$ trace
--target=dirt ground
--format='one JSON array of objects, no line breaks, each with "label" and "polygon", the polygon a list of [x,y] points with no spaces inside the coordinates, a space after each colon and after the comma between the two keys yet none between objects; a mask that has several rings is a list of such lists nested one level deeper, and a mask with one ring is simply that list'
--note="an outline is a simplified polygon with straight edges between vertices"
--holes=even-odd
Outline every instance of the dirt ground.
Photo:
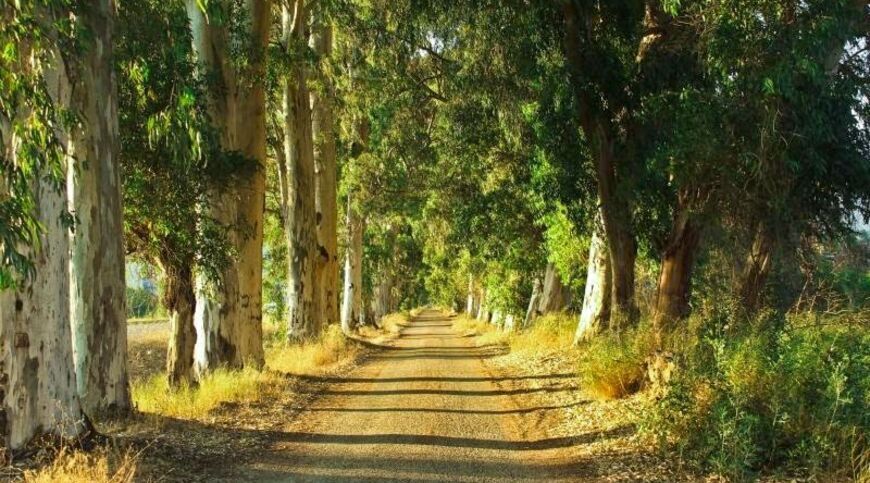
[{"label": "dirt ground", "polygon": [[[269,397],[256,403],[224,405],[207,421],[190,421],[140,415],[138,422],[114,430],[119,439],[142,449],[139,477],[141,481],[333,481],[671,481],[683,478],[659,458],[646,452],[636,439],[630,413],[639,407],[637,401],[595,402],[583,398],[574,375],[554,357],[535,361],[518,359],[495,347],[476,347],[474,339],[452,332],[449,317],[431,310],[414,318],[397,339],[365,351],[359,360],[334,367],[326,376],[287,376],[279,387],[271,388]],[[166,328],[149,323],[150,329],[130,334],[130,354],[135,378],[161,369]]]}]

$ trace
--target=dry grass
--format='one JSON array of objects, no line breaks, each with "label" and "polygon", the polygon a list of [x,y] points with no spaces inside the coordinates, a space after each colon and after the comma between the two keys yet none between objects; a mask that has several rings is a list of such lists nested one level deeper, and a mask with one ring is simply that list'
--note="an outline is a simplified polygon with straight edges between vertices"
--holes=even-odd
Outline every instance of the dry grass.
[{"label": "dry grass", "polygon": [[529,329],[513,335],[510,339],[510,347],[512,352],[521,352],[535,355],[567,350],[572,348],[573,337],[577,324],[577,316],[564,312],[557,312],[544,315],[536,319]]},{"label": "dry grass", "polygon": [[277,383],[277,375],[250,369],[238,371],[218,369],[200,381],[197,387],[184,386],[176,390],[170,390],[165,375],[157,374],[143,381],[135,382],[132,387],[133,400],[140,412],[184,419],[202,419],[223,403],[251,402],[260,399],[264,385]]},{"label": "dry grass", "polygon": [[170,391],[165,375],[160,373],[133,382],[132,389],[133,399],[140,412],[183,419],[204,419],[214,410],[225,403],[248,403],[257,401],[265,396],[269,388],[279,386],[284,382],[280,373],[295,374],[316,374],[335,364],[356,357],[360,349],[341,333],[340,327],[334,325],[327,328],[320,338],[303,344],[295,345],[276,344],[266,349],[266,372],[249,368],[239,371],[222,369],[216,370],[200,381],[197,387],[184,387]]},{"label": "dry grass", "polygon": [[465,335],[474,336],[479,336],[495,330],[495,327],[485,322],[476,319],[466,314],[461,314],[452,321],[452,329]]},{"label": "dry grass", "polygon": [[392,313],[394,314],[389,314],[382,318],[381,323],[381,329],[390,334],[398,334],[404,326],[405,327],[408,323],[408,316],[403,313]]},{"label": "dry grass", "polygon": [[511,333],[463,314],[454,320],[452,329],[467,336],[476,336],[476,346],[500,345],[508,347],[514,358],[530,360],[549,357],[553,355],[571,360],[582,381],[583,391],[590,397],[601,400],[619,399],[638,391],[645,376],[645,358],[649,354],[651,341],[648,330],[640,328],[618,336],[602,335],[579,347],[572,345],[577,323],[576,315],[565,312],[556,312],[539,317],[527,330]]},{"label": "dry grass", "polygon": [[132,482],[136,473],[138,454],[127,452],[122,453],[103,451],[88,453],[66,449],[63,449],[51,464],[38,469],[25,471],[23,475],[23,481],[29,483],[123,483]]},{"label": "dry grass", "polygon": [[601,400],[618,399],[637,392],[645,379],[646,361],[654,346],[653,332],[644,324],[620,334],[602,334],[591,341],[580,346],[578,367],[584,392],[594,398]]},{"label": "dry grass", "polygon": [[358,346],[350,342],[338,325],[330,325],[318,339],[298,345],[281,345],[267,349],[266,354],[266,365],[270,370],[291,374],[309,374],[319,372],[321,368],[355,357],[359,352]]}]

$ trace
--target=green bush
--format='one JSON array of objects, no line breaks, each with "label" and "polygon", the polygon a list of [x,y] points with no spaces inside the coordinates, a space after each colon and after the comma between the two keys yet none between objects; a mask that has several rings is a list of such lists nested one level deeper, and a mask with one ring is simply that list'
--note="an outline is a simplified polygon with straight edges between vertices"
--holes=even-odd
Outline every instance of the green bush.
[{"label": "green bush", "polygon": [[143,288],[135,288],[127,287],[126,291],[127,309],[127,318],[139,318],[153,315],[157,310],[159,306],[158,296],[153,292]]},{"label": "green bush", "polygon": [[637,327],[619,334],[603,333],[579,347],[578,369],[583,391],[593,398],[605,400],[622,398],[639,390],[645,378],[646,360],[652,351],[654,340],[652,331],[648,324],[642,324]]},{"label": "green bush", "polygon": [[653,403],[642,425],[643,432],[654,437],[661,446],[704,470],[710,470],[737,480],[749,478],[762,469],[774,469],[803,474],[825,474],[857,478],[867,460],[868,398],[870,394],[870,333],[865,326],[845,325],[833,322],[805,325],[803,319],[787,320],[781,315],[765,313],[750,323],[734,324],[734,317],[712,316],[695,323],[695,338],[678,357],[679,367],[665,396]]}]

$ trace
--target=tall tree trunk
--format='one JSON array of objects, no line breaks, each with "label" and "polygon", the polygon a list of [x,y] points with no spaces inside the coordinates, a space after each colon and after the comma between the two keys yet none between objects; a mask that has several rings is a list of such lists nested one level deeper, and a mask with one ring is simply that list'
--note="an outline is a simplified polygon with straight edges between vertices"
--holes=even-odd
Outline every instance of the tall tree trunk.
[{"label": "tall tree trunk", "polygon": [[379,325],[382,318],[388,313],[391,303],[390,298],[392,286],[392,277],[388,270],[384,268],[380,273],[375,284],[371,302],[372,323]]},{"label": "tall tree trunk", "polygon": [[614,115],[601,105],[596,93],[588,91],[583,75],[587,59],[583,58],[586,27],[585,20],[580,13],[576,2],[566,1],[562,3],[565,22],[565,37],[564,48],[572,77],[573,89],[577,100],[580,123],[585,135],[593,145],[596,168],[597,187],[605,238],[609,253],[612,278],[612,301],[610,326],[617,330],[637,321],[639,314],[635,301],[635,266],[637,247],[633,231],[630,205],[624,194],[617,189],[616,163],[616,137],[613,125]]},{"label": "tall tree trunk", "polygon": [[466,314],[471,315],[474,310],[474,282],[473,275],[469,274],[468,290],[467,294],[466,309]]},{"label": "tall tree trunk", "polygon": [[574,340],[575,344],[591,339],[607,325],[610,318],[611,302],[612,302],[611,285],[612,279],[610,271],[610,258],[605,242],[600,234],[600,230],[597,225],[593,232],[590,244],[587,268],[586,284],[584,293],[583,306]]},{"label": "tall tree trunk", "polygon": [[[318,255],[315,267],[315,278],[318,282],[319,312],[323,324],[335,323],[339,320],[338,297],[338,283],[337,198],[337,175],[336,152],[331,86],[328,77],[321,72],[320,77],[325,92],[311,92],[313,110],[312,129],[315,146],[314,155],[316,171],[316,219],[317,223]],[[316,30],[313,39],[314,49],[323,63],[328,59],[332,51],[332,27],[320,25]]]},{"label": "tall tree trunk", "polygon": [[744,267],[738,283],[738,295],[746,311],[750,314],[757,312],[761,305],[764,289],[771,266],[771,258],[773,249],[774,237],[764,222],[758,224],[751,248],[747,255]]},{"label": "tall tree trunk", "polygon": [[163,302],[169,314],[170,335],[168,345],[166,365],[169,385],[175,387],[195,382],[194,357],[194,351],[196,340],[196,334],[194,322],[194,314],[196,302],[192,267],[188,264],[174,266],[170,253],[161,262],[165,277],[163,297]]},{"label": "tall tree trunk", "polygon": [[[263,222],[265,202],[265,174],[263,168],[266,152],[264,88],[266,49],[270,25],[271,4],[268,0],[244,3],[250,14],[249,33],[234,32],[228,22],[221,22],[214,16],[206,16],[199,6],[199,0],[186,0],[194,47],[199,61],[211,81],[208,93],[210,119],[220,139],[223,151],[239,153],[250,162],[222,186],[212,189],[208,201],[208,214],[228,229],[228,243],[236,254],[235,260],[223,269],[217,284],[210,284],[200,276],[196,283],[197,300],[195,318],[197,337],[195,352],[195,368],[201,373],[223,365],[238,368],[250,363],[257,367],[263,365],[262,326],[262,264]],[[237,41],[249,48],[250,61],[240,74],[230,56]],[[225,8],[227,0],[218,3]]]},{"label": "tall tree trunk", "polygon": [[362,301],[362,237],[363,225],[356,210],[351,201],[351,197],[349,195],[346,219],[346,224],[348,236],[348,243],[346,253],[344,280],[344,291],[342,303],[342,329],[346,334],[364,323]]},{"label": "tall tree trunk", "polygon": [[627,202],[616,193],[615,167],[611,141],[602,135],[599,139],[600,149],[598,160],[598,192],[601,203],[601,215],[605,238],[610,258],[611,288],[611,300],[610,328],[617,331],[635,323],[639,316],[635,300],[635,267],[637,247],[631,227],[630,211]]},{"label": "tall tree trunk", "polygon": [[113,410],[127,411],[131,405],[128,381],[125,280],[125,254],[123,246],[123,233],[116,84],[112,56],[114,14],[115,6],[113,0],[98,0],[82,10],[82,20],[92,37],[92,43],[68,62],[78,72],[72,98],[73,107],[81,114],[83,122],[69,133],[76,163],[71,163],[69,171],[69,207],[78,219],[72,238],[70,274],[70,301],[73,352],[78,390],[82,406],[88,415]]},{"label": "tall tree trunk", "polygon": [[481,321],[488,322],[490,317],[488,305],[489,302],[488,297],[487,290],[484,290],[483,293],[477,314],[477,320]]},{"label": "tall tree trunk", "polygon": [[[317,239],[314,160],[310,99],[307,83],[307,70],[304,62],[300,60],[293,66],[292,73],[286,78],[284,83],[285,149],[290,193],[286,231],[288,246],[288,339],[296,341],[317,336],[321,331],[320,316],[317,312],[317,291],[315,273]],[[307,45],[307,12],[304,0],[296,0],[294,16],[287,5],[283,6],[282,23],[285,50],[290,53],[294,47]]]},{"label": "tall tree trunk", "polygon": [[539,308],[541,306],[540,299],[541,301],[542,284],[539,277],[535,277],[533,283],[533,287],[526,315],[523,321],[523,328],[530,326],[533,321],[540,315]]},{"label": "tall tree trunk", "polygon": [[654,324],[658,338],[672,328],[672,324],[688,315],[691,286],[691,276],[700,239],[700,228],[697,221],[693,220],[689,209],[682,202],[676,211],[669,242],[663,255],[656,302]]},{"label": "tall tree trunk", "polygon": [[561,281],[561,278],[556,268],[552,263],[548,263],[546,267],[544,280],[541,292],[541,296],[537,311],[541,314],[558,311],[565,308],[567,304],[566,290]]},{"label": "tall tree trunk", "polygon": [[[36,436],[49,433],[68,439],[79,435],[89,427],[78,399],[73,361],[70,325],[69,283],[69,243],[68,228],[61,220],[66,207],[65,185],[54,186],[45,174],[32,184],[37,202],[34,215],[44,229],[38,248],[20,247],[33,258],[35,272],[17,289],[10,289],[0,292],[0,434],[4,448],[14,451],[21,449]],[[11,124],[0,116],[0,127],[3,139],[12,139],[2,157],[15,163],[14,147],[17,143],[11,129]],[[4,195],[5,187],[0,179],[0,196]]]}]

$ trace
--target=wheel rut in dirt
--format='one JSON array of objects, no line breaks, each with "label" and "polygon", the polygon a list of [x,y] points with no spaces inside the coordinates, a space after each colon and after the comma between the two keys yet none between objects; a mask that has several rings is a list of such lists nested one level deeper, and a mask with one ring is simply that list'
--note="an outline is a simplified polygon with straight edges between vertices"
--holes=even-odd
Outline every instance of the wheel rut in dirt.
[{"label": "wheel rut in dirt", "polygon": [[475,347],[473,339],[452,331],[450,318],[437,311],[426,311],[411,320],[398,337],[343,377],[322,378],[318,385],[324,388],[275,436],[272,447],[264,449],[262,457],[238,469],[232,480],[278,481],[576,481],[584,469],[570,456],[572,448],[583,444],[585,437],[548,437],[540,428],[550,415],[581,402],[572,374],[514,377],[494,372],[484,361],[503,352],[499,347]]}]

